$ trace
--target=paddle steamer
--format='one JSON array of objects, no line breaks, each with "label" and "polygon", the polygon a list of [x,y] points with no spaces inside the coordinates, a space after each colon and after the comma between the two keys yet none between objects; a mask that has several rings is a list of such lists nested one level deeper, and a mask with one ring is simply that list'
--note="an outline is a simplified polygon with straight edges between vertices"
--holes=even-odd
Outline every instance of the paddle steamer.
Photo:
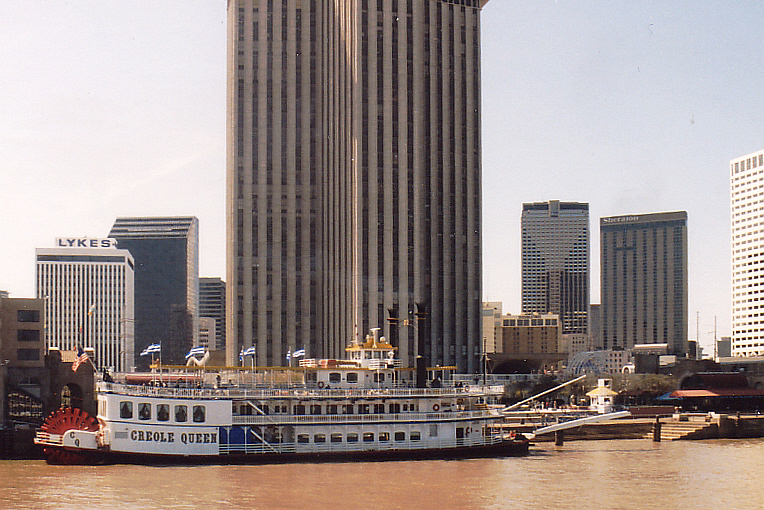
[{"label": "paddle steamer", "polygon": [[413,370],[401,368],[393,347],[374,330],[364,343],[356,342],[347,348],[348,360],[302,360],[299,369],[215,375],[198,371],[192,377],[180,374],[128,374],[118,382],[97,382],[98,417],[94,418],[77,409],[61,409],[51,414],[36,435],[35,442],[43,446],[48,463],[65,464],[100,463],[253,463],[340,460],[366,460],[475,457],[521,455],[528,452],[528,441],[498,427],[503,418],[496,403],[503,392],[503,386],[460,385],[436,381],[424,387],[416,387]]}]

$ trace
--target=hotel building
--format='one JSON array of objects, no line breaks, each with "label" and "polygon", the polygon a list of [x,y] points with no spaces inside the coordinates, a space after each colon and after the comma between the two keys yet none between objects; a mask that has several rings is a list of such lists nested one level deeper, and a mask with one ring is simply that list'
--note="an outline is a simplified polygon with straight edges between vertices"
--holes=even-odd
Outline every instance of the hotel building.
[{"label": "hotel building", "polygon": [[256,345],[257,364],[283,364],[287,351],[302,348],[319,357],[340,358],[353,338],[361,340],[370,327],[382,327],[406,366],[420,353],[430,365],[455,365],[465,372],[479,371],[481,348],[481,270],[480,11],[488,0],[339,0],[332,2],[230,0],[228,4],[228,80],[227,219],[228,363],[235,363],[241,349]]},{"label": "hotel building", "polygon": [[668,354],[683,356],[687,354],[688,316],[688,275],[687,212],[673,212],[605,217],[600,219],[601,279],[601,315],[602,347],[607,350],[631,349],[638,344],[668,344]]},{"label": "hotel building", "polygon": [[133,366],[134,348],[134,260],[129,251],[118,248],[114,239],[58,238],[54,248],[36,248],[36,297],[44,301],[45,333],[46,347],[75,351],[79,348],[94,348],[96,367],[128,372]]},{"label": "hotel building", "polygon": [[731,352],[732,356],[760,356],[764,354],[764,150],[734,159],[730,163],[730,191],[732,250],[732,325]]},{"label": "hotel building", "polygon": [[563,334],[588,334],[589,282],[589,206],[585,203],[552,201],[523,204],[521,223],[522,235],[522,314],[555,314],[560,318]]}]

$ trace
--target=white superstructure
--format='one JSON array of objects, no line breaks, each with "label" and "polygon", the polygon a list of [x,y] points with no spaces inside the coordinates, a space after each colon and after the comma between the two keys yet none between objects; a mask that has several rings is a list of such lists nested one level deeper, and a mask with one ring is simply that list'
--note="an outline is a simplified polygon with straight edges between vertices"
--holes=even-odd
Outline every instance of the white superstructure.
[{"label": "white superstructure", "polygon": [[730,161],[730,188],[732,259],[732,341],[731,352],[732,356],[753,356],[764,355],[764,304],[761,299],[764,295],[764,150],[759,151]]},{"label": "white superstructure", "polygon": [[54,248],[36,248],[36,296],[44,300],[46,323],[46,346],[67,350],[90,347],[94,349],[96,356],[95,364],[98,368],[106,367],[119,372],[130,371],[134,355],[134,259],[126,249],[118,249],[116,241],[111,239],[58,238]]}]

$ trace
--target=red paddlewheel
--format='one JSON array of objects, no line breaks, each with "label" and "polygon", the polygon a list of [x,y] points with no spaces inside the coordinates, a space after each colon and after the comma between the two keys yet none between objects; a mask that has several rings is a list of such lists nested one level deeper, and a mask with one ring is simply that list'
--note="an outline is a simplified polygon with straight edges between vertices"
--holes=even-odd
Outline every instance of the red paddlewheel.
[{"label": "red paddlewheel", "polygon": [[[99,425],[96,419],[91,416],[86,412],[75,408],[61,408],[51,413],[42,425],[41,430],[51,434],[62,435],[71,430],[78,430],[94,432],[99,429]],[[49,464],[66,465],[79,465],[87,463],[87,458],[84,453],[62,449],[55,447],[47,447],[43,449],[46,460]]]},{"label": "red paddlewheel", "polygon": [[86,456],[82,453],[56,448],[45,448],[43,450],[47,463],[53,465],[84,465],[88,464]]},{"label": "red paddlewheel", "polygon": [[78,430],[96,432],[99,428],[97,420],[81,409],[67,407],[56,410],[49,415],[41,426],[41,430],[49,433],[62,435],[69,430]]}]

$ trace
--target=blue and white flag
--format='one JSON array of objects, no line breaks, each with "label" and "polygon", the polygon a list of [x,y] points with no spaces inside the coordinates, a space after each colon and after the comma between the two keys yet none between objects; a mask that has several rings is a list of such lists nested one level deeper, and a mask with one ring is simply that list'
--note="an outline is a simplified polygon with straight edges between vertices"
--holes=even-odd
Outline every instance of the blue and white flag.
[{"label": "blue and white flag", "polygon": [[151,354],[157,353],[161,353],[161,344],[159,343],[154,343],[156,344],[151,344],[143,350],[140,354],[140,356],[145,356]]},{"label": "blue and white flag", "polygon": [[292,355],[293,358],[304,357],[305,355],[305,349],[303,348],[304,349],[296,350]]},{"label": "blue and white flag", "polygon": [[245,350],[241,353],[242,357],[247,356],[254,356],[256,353],[255,346],[251,346]]},{"label": "blue and white flag", "polygon": [[203,356],[205,355],[206,349],[204,346],[197,346],[192,348],[186,356],[185,359],[189,359],[190,357]]},{"label": "blue and white flag", "polygon": [[292,361],[291,360],[291,350],[290,348],[286,356],[287,363],[288,362]]}]

